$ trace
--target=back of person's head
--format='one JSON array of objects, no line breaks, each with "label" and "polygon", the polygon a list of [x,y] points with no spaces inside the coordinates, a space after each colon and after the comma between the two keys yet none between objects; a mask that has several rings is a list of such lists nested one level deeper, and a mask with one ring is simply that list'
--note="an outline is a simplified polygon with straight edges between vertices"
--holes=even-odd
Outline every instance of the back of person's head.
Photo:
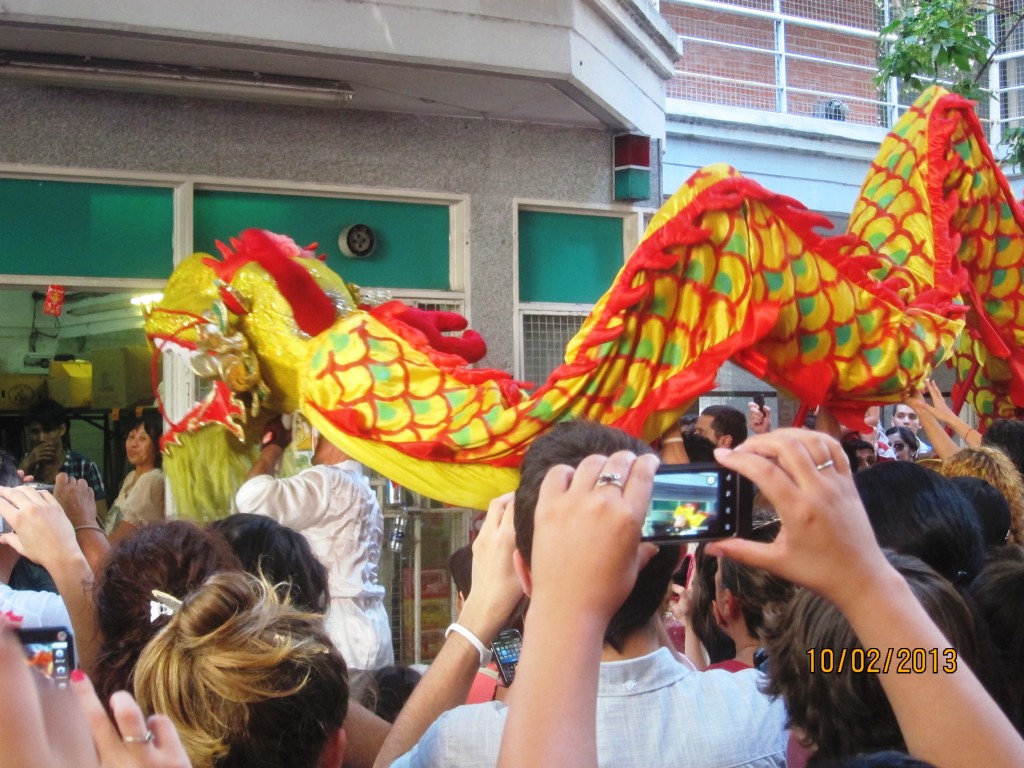
[{"label": "back of person's head", "polygon": [[711,429],[719,435],[728,435],[732,437],[732,447],[736,447],[747,439],[748,434],[746,417],[744,413],[734,407],[726,405],[710,405],[703,409],[701,416],[710,416],[712,420]]},{"label": "back of person's head", "polygon": [[405,704],[422,677],[421,673],[407,666],[398,666],[392,665],[375,670],[374,674],[375,690],[372,709],[376,715],[387,722],[394,723]]},{"label": "back of person's head", "polygon": [[982,446],[978,448],[966,448],[943,460],[939,470],[945,477],[969,477],[980,478],[995,487],[1003,496],[1009,505],[1011,516],[1011,539],[1018,544],[1024,544],[1024,479],[1009,458],[1002,450],[989,446]]},{"label": "back of person's head", "polygon": [[[770,660],[765,692],[785,701],[788,728],[797,729],[805,746],[812,746],[820,758],[846,757],[865,752],[906,749],[898,723],[880,683],[880,671],[886,661],[886,651],[864,650],[843,614],[831,602],[807,589],[800,589],[782,611],[770,617],[763,636]],[[887,551],[888,560],[906,580],[916,598],[956,651],[955,662],[974,665],[980,661],[974,621],[968,605],[952,585],[916,558]],[[892,656],[891,669],[904,660],[908,670],[923,663],[930,673],[934,663],[941,673],[949,659],[943,649],[937,649],[935,657],[925,651],[923,660]],[[843,670],[839,671],[840,657],[845,653]],[[813,667],[808,652],[813,650],[815,654]]]},{"label": "back of person's head", "polygon": [[1024,421],[1016,419],[996,419],[989,424],[982,437],[982,445],[996,447],[1003,451],[1012,461],[1019,473],[1024,474]]},{"label": "back of person's head", "polygon": [[1000,549],[988,562],[979,577],[972,582],[970,590],[978,615],[988,630],[996,655],[992,665],[1003,679],[1006,693],[1006,714],[1024,735],[1024,549],[1011,545]]},{"label": "back of person's head", "polygon": [[812,756],[807,763],[808,768],[935,768],[934,764],[920,760],[902,752],[886,751],[841,758],[819,758]]},{"label": "back of person's head", "polygon": [[715,461],[714,452],[716,447],[714,443],[704,435],[696,432],[682,434],[683,446],[691,463],[709,463]]},{"label": "back of person's head", "polygon": [[163,430],[163,421],[159,413],[146,411],[126,422],[123,431],[123,437],[127,438],[132,431],[141,426],[149,437],[154,447],[154,462],[156,468],[161,468],[163,456],[160,446],[160,441]]},{"label": "back of person's head", "polygon": [[67,416],[65,408],[57,401],[50,399],[42,399],[30,405],[25,411],[24,420],[25,425],[39,424],[46,431],[50,431],[67,424]]},{"label": "back of person's head", "polygon": [[1011,538],[1011,524],[1012,520],[1010,506],[1003,494],[989,482],[976,477],[950,477],[950,482],[971,502],[980,522],[986,547],[1004,547]]},{"label": "back of person's head", "polygon": [[190,594],[140,655],[134,682],[135,695],[144,711],[165,714],[174,722],[194,768],[315,768],[330,739],[335,737],[347,713],[349,691],[345,662],[328,638],[319,615],[306,613],[280,602],[274,588],[249,574],[231,571],[212,576],[203,586]]},{"label": "back of person's head", "polygon": [[710,663],[717,663],[735,658],[736,654],[736,644],[719,626],[714,615],[712,604],[716,596],[715,579],[718,568],[718,558],[706,553],[706,543],[699,543],[693,554],[692,575],[690,579],[691,601],[690,628],[707,653]]},{"label": "back of person's head", "polygon": [[683,433],[693,432],[696,426],[697,421],[699,417],[697,414],[686,414],[681,417],[679,423],[680,428]]},{"label": "back of person's head", "polygon": [[18,464],[12,455],[6,451],[0,450],[0,487],[16,487],[21,485],[21,480],[17,473],[18,468]]},{"label": "back of person's head", "polygon": [[292,605],[317,613],[326,613],[329,606],[328,571],[313,552],[307,539],[300,533],[264,515],[238,513],[211,523],[208,528],[224,537],[241,562],[245,571],[282,587]]},{"label": "back of person's head", "polygon": [[[791,598],[795,589],[792,583],[775,576],[763,569],[742,564],[723,556],[719,561],[721,587],[729,590],[739,601],[748,633],[755,638],[760,637],[763,628],[765,613],[777,610]],[[774,541],[781,529],[781,523],[776,521],[758,525],[745,537],[751,540],[764,543]]]},{"label": "back of person's head", "polygon": [[980,572],[985,554],[985,547],[979,521],[970,503],[947,478],[912,462],[885,462],[858,473],[853,478],[879,544],[919,558],[957,586],[964,586]]},{"label": "back of person's head", "polygon": [[[558,424],[531,444],[524,457],[520,470],[521,476],[514,503],[516,545],[527,566],[531,561],[535,509],[537,505],[541,483],[549,470],[556,465],[578,466],[583,459],[594,454],[609,456],[620,451],[630,451],[639,456],[653,452],[650,446],[618,429],[591,422],[577,421]],[[679,546],[660,546],[658,552],[639,573],[634,588],[609,623],[604,641],[617,650],[621,650],[627,637],[650,621],[659,608],[679,559]]]},{"label": "back of person's head", "polygon": [[452,552],[448,563],[449,573],[455,585],[457,592],[461,593],[464,598],[468,596],[472,587],[472,568],[473,558],[471,545],[466,545]]},{"label": "back of person's head", "polygon": [[181,598],[198,588],[214,573],[241,569],[241,564],[224,539],[188,521],[173,520],[141,528],[115,545],[107,555],[98,576],[94,594],[101,641],[93,680],[102,701],[107,701],[114,691],[131,688],[132,674],[141,650],[167,622],[166,615],[151,620],[152,590],[158,590]]}]

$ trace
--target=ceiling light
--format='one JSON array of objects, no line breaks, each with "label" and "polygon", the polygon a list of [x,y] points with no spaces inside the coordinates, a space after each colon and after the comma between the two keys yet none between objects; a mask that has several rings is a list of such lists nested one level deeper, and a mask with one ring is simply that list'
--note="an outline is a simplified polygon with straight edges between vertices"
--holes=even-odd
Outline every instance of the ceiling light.
[{"label": "ceiling light", "polygon": [[152,64],[85,57],[43,55],[0,51],[0,78],[13,79],[43,84],[140,92],[184,96],[252,101],[300,106],[342,107],[352,99],[353,92],[348,84],[340,81],[184,66]]}]

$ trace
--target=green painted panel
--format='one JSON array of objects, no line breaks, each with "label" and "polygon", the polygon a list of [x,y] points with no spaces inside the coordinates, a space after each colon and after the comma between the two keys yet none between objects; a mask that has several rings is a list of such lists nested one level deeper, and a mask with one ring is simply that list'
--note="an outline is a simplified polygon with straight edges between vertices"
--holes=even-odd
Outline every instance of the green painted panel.
[{"label": "green painted panel", "polygon": [[[327,254],[327,264],[347,281],[364,286],[445,290],[451,289],[449,274],[449,208],[447,204],[430,204],[207,190],[196,190],[194,197],[194,249],[216,254],[215,240],[225,241],[247,228],[262,228],[289,236],[302,246],[318,243],[317,252]],[[343,257],[338,244],[339,233],[353,224],[366,224],[377,234],[377,244],[372,254],[363,260]]]},{"label": "green painted panel", "polygon": [[524,210],[519,212],[519,280],[520,300],[526,302],[594,303],[609,288],[614,277],[623,264],[623,221],[620,217],[546,212]]},{"label": "green painted panel", "polygon": [[102,277],[166,279],[171,272],[173,261],[173,193],[172,189],[108,184],[17,179],[0,179],[0,273]]}]

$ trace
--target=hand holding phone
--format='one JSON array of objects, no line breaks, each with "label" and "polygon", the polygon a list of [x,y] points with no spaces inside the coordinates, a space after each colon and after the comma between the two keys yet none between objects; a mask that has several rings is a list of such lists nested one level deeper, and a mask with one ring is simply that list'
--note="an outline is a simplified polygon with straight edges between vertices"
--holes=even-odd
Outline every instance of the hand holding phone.
[{"label": "hand holding phone", "polygon": [[716,464],[686,464],[682,465],[663,465],[656,470],[651,498],[642,531],[642,540],[675,544],[733,537],[750,530],[752,517],[752,488],[751,483],[736,472]]},{"label": "hand holding phone", "polygon": [[71,633],[64,627],[47,627],[31,629],[18,629],[17,634],[25,650],[27,662],[32,667],[47,677],[55,681],[58,687],[67,687],[71,673],[75,668],[74,646]]},{"label": "hand holding phone", "polygon": [[518,663],[522,644],[521,634],[518,630],[509,628],[501,631],[494,640],[492,644],[492,653],[497,664],[499,673],[505,685],[510,686],[514,679],[516,668]]}]

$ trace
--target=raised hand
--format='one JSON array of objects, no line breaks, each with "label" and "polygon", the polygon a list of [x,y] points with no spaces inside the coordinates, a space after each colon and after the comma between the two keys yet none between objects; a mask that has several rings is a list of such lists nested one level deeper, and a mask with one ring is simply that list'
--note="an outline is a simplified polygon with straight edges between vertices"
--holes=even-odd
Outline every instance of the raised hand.
[{"label": "raised hand", "polygon": [[891,570],[881,553],[853,481],[848,459],[836,440],[820,432],[796,429],[783,429],[750,438],[734,450],[716,450],[716,457],[720,463],[743,474],[757,484],[780,513],[783,523],[781,532],[774,542],[766,544],[738,539],[719,541],[708,546],[708,554],[726,556],[749,565],[763,568],[824,595],[841,606],[842,601],[855,598],[864,583],[881,570]]}]

